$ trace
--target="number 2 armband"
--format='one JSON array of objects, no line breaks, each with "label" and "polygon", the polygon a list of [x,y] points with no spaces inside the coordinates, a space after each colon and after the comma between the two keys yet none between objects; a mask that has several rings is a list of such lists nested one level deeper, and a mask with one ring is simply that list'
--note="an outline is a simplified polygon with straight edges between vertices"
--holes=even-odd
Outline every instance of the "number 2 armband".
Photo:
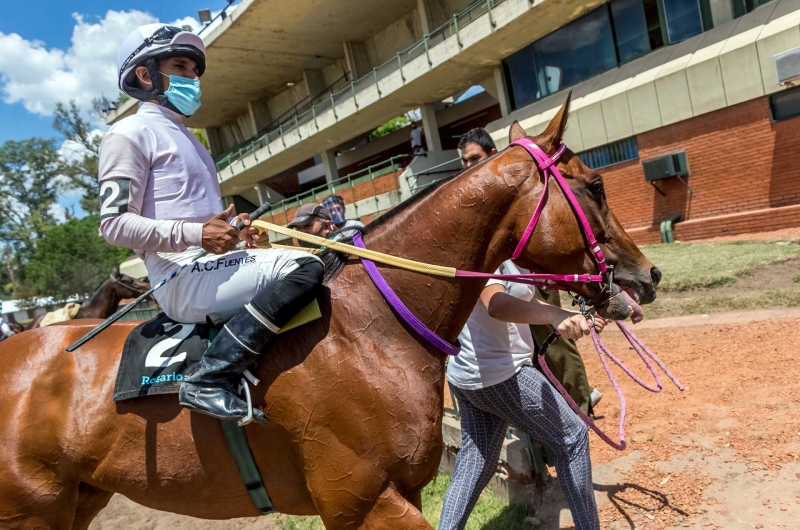
[{"label": "number 2 armband", "polygon": [[100,219],[117,216],[127,212],[130,192],[130,179],[126,178],[110,178],[100,182],[99,198],[100,200]]}]

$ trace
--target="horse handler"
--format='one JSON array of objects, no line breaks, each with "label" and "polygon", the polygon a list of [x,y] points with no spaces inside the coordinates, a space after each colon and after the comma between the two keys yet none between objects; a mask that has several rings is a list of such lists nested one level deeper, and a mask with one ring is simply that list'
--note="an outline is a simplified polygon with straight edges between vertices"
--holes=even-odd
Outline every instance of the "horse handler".
[{"label": "horse handler", "polygon": [[[564,339],[555,342],[546,350],[545,357],[549,368],[573,399],[585,413],[592,414],[594,408],[602,398],[600,391],[589,384],[585,366],[574,341]],[[458,145],[461,155],[462,166],[466,169],[497,153],[494,141],[485,129],[479,127],[470,130],[461,137]],[[537,344],[541,344],[554,331],[551,325],[531,325],[532,335]],[[559,292],[536,289],[536,298],[550,305],[561,306]]]},{"label": "horse handler", "polygon": [[[583,315],[538,301],[531,286],[492,279],[487,284],[459,337],[462,347],[460,354],[450,359],[447,369],[447,378],[457,399],[461,418],[462,446],[457,455],[452,480],[445,497],[439,530],[463,529],[480,494],[495,472],[507,426],[511,424],[549,447],[555,455],[558,478],[573,516],[576,530],[600,530],[600,523],[594,496],[587,427],[542,374],[533,367],[534,343],[529,325],[549,324],[556,328],[564,339],[575,340],[590,333],[589,324]],[[496,274],[518,274],[525,273],[508,260],[497,270]],[[596,327],[601,330],[607,321],[597,316]]]},{"label": "horse handler", "polygon": [[[218,335],[180,390],[180,405],[223,420],[242,420],[248,414],[247,405],[236,392],[241,373],[256,359],[272,337],[318,294],[324,270],[321,260],[304,252],[273,249],[234,250],[241,239],[250,246],[259,239],[246,213],[232,219],[233,205],[224,210],[214,164],[206,149],[181,122],[200,108],[200,78],[206,69],[203,39],[178,27],[150,24],[131,32],[118,50],[119,89],[140,102],[136,114],[114,124],[102,141],[99,161],[101,233],[112,244],[132,249],[143,259],[152,282],[165,278],[204,249],[210,253],[154,293],[166,315],[180,322],[202,323],[209,313],[239,310]],[[256,420],[266,421],[266,415],[260,410],[253,411]],[[240,231],[234,226],[239,220],[246,226]]]}]

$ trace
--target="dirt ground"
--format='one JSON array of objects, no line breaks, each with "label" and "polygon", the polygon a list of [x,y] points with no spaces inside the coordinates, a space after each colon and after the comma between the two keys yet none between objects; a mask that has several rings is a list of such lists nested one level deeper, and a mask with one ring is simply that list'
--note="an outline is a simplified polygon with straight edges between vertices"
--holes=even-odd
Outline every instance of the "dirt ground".
[{"label": "dirt ground", "polygon": [[[629,445],[625,452],[615,451],[593,434],[591,443],[595,486],[604,530],[686,528],[747,529],[800,529],[800,365],[795,361],[800,341],[794,334],[800,322],[799,310],[768,310],[706,317],[680,317],[671,319],[669,328],[656,320],[635,332],[658,355],[688,389],[681,393],[664,378],[665,390],[658,395],[645,391],[627,378],[618,377],[628,402],[627,434]],[[603,402],[598,406],[599,425],[616,439],[619,403],[590,343],[581,344],[590,380],[604,392]],[[646,372],[619,332],[603,334],[605,343],[615,352],[623,353],[640,376]],[[568,511],[560,510],[561,528],[570,528]],[[542,528],[557,528],[552,512]],[[558,506],[558,499],[551,499],[550,506]]]},{"label": "dirt ground", "polygon": [[[800,365],[797,361],[800,340],[795,333],[800,324],[800,309],[768,310],[653,320],[633,329],[662,359],[687,388],[682,394],[664,377],[665,391],[656,395],[644,390],[615,369],[628,403],[627,435],[629,446],[625,452],[614,451],[593,434],[591,440],[595,487],[604,530],[658,529],[800,529]],[[221,522],[208,522],[144,509],[117,495],[89,528],[96,530],[117,528],[225,530],[277,528],[272,517]],[[605,393],[598,410],[598,424],[616,439],[619,403],[589,340],[580,342],[591,381]],[[573,527],[558,488],[554,488],[541,515],[543,529]],[[603,333],[606,344],[642,376],[646,373],[618,330]]]}]

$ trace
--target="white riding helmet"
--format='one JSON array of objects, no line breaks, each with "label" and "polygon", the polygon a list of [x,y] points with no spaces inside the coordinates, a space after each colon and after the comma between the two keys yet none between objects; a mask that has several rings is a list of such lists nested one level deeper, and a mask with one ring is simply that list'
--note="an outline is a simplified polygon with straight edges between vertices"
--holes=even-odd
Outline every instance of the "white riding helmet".
[{"label": "white riding helmet", "polygon": [[[157,99],[161,105],[172,107],[163,95],[164,91],[162,82],[156,66],[156,59],[172,57],[188,57],[196,62],[199,77],[203,75],[206,66],[205,59],[205,46],[201,37],[179,27],[155,23],[142,26],[128,35],[118,49],[117,59],[119,79],[118,84],[120,90],[133,98],[144,101]],[[154,86],[149,90],[142,90],[136,81],[134,69],[139,66],[146,66]]]}]

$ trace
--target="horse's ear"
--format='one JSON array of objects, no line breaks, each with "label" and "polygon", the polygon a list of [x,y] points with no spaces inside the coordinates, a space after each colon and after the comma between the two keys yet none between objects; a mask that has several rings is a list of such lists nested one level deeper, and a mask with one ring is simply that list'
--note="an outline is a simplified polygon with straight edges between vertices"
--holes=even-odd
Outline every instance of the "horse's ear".
[{"label": "horse's ear", "polygon": [[111,274],[111,276],[115,278],[119,278],[119,268],[120,267],[116,266],[112,269]]},{"label": "horse's ear", "polygon": [[566,132],[569,110],[569,106],[571,98],[571,92],[570,90],[565,101],[558,112],[550,122],[541,135],[541,137],[549,149],[556,149],[561,143],[565,130]]},{"label": "horse's ear", "polygon": [[526,131],[522,127],[516,119],[510,128],[509,137],[509,143],[513,142],[520,139],[525,138],[527,135]]}]

